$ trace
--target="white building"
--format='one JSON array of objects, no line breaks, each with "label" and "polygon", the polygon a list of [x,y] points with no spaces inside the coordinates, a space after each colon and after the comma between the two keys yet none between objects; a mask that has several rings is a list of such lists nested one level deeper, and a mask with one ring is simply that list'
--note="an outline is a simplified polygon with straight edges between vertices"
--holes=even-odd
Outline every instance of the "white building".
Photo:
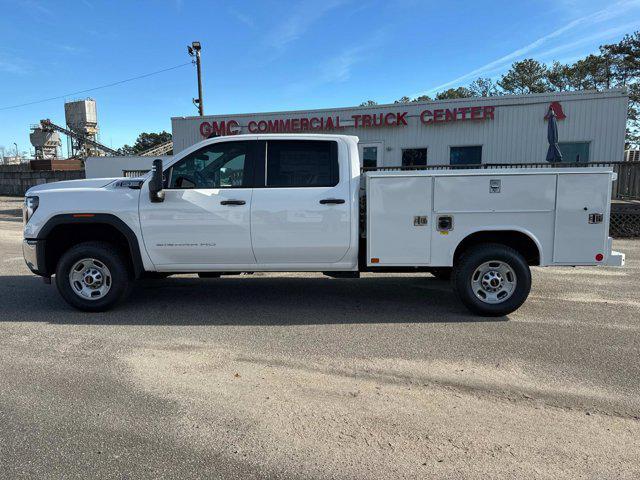
[{"label": "white building", "polygon": [[365,166],[425,165],[486,163],[544,163],[548,146],[546,115],[552,105],[558,119],[559,141],[564,161],[595,162],[623,161],[624,157],[624,141],[628,99],[627,91],[619,89],[600,92],[592,91],[472,98],[416,103],[299,111],[217,115],[201,117],[172,117],[174,152],[178,152],[212,135],[233,135],[242,133],[327,132],[358,135]]},{"label": "white building", "polygon": [[[200,117],[172,117],[173,153],[178,152],[213,135],[304,132],[353,134],[359,136],[361,155],[366,166],[377,166],[517,163],[534,163],[545,162],[548,145],[546,115],[552,106],[558,120],[559,142],[565,162],[616,162],[625,160],[624,143],[628,98],[626,90],[618,89],[601,92],[592,91],[472,98],[428,102],[314,110],[216,115]],[[124,171],[140,172],[150,169],[154,157],[89,157],[86,162],[87,178],[122,176]]]}]

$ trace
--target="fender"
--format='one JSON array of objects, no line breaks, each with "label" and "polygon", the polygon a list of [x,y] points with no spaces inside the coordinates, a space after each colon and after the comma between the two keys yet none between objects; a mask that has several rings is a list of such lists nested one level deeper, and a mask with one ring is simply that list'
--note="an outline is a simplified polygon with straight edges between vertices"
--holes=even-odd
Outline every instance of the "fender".
[{"label": "fender", "polygon": [[464,241],[471,236],[479,233],[488,232],[503,231],[508,232],[508,231],[521,233],[530,239],[534,243],[537,248],[541,266],[545,265],[544,252],[541,244],[537,237],[530,230],[520,227],[512,225],[495,225],[480,228],[470,232],[466,235],[456,244],[451,253],[452,259],[455,253],[455,252]]},{"label": "fender", "polygon": [[[44,257],[44,244],[51,231],[57,226],[70,224],[106,224],[113,227],[126,237],[134,271],[135,278],[139,278],[144,271],[138,240],[135,234],[127,224],[117,216],[111,214],[97,213],[75,213],[73,214],[59,214],[51,217],[39,231],[35,240],[37,240],[39,245],[37,249],[38,265],[46,265]],[[52,272],[42,272],[43,275],[49,276]]]}]

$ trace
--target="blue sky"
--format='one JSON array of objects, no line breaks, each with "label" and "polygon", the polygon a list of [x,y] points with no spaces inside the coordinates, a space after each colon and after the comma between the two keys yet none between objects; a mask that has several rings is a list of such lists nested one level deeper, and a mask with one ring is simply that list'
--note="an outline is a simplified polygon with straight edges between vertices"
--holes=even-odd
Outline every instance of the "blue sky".
[{"label": "blue sky", "polygon": [[[188,62],[186,47],[194,39],[203,43],[205,114],[231,113],[348,106],[370,99],[386,104],[404,95],[412,96],[467,84],[479,76],[498,77],[514,61],[531,56],[547,63],[557,59],[567,63],[597,50],[598,45],[614,41],[640,28],[640,1],[625,0],[617,2],[566,0],[544,1],[421,1],[417,0],[219,1],[83,1],[0,0],[0,145],[12,150],[15,141],[21,150],[29,149],[29,126],[46,117],[64,124],[63,99],[8,110],[4,107],[83,90]],[[114,147],[133,142],[141,131],[170,131],[170,117],[196,114],[191,98],[196,95],[195,68],[189,65],[160,74],[81,95],[70,95],[68,100],[90,96],[97,100],[101,141]]]}]

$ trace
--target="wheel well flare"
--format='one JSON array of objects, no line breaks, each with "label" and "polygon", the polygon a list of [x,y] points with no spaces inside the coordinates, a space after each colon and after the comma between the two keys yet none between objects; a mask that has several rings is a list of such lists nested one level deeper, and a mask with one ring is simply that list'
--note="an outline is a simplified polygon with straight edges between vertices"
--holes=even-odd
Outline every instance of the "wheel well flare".
[{"label": "wheel well flare", "polygon": [[510,230],[498,230],[494,231],[482,231],[473,233],[464,238],[457,247],[454,254],[454,263],[458,260],[463,253],[471,247],[483,243],[493,243],[502,244],[510,247],[519,252],[531,266],[540,265],[541,255],[537,244],[530,236],[523,232]]},{"label": "wheel well flare", "polygon": [[50,274],[55,272],[56,266],[63,253],[75,245],[89,241],[101,241],[110,243],[117,249],[125,260],[128,268],[133,276],[138,277],[144,269],[142,263],[137,238],[131,229],[121,220],[110,215],[96,215],[92,217],[73,217],[69,215],[53,217],[42,229],[37,239],[45,239],[45,255],[46,272]]}]

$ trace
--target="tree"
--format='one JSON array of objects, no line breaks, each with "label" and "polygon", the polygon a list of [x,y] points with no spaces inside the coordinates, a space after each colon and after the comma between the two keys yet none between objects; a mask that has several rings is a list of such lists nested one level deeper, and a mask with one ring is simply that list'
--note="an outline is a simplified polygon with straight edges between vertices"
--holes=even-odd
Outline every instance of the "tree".
[{"label": "tree", "polygon": [[457,88],[451,88],[442,92],[438,93],[436,96],[436,100],[441,100],[463,98],[468,98],[474,96],[472,92],[468,89],[464,87],[459,87]]},{"label": "tree", "polygon": [[404,96],[399,99],[394,101],[393,103],[396,104],[415,103],[432,101],[431,97],[427,95],[421,95],[413,99],[407,96]]},{"label": "tree", "polygon": [[547,75],[547,69],[545,65],[533,59],[526,59],[519,62],[514,62],[508,72],[498,81],[498,85],[507,93],[518,94],[541,93],[547,92],[549,87],[546,79]]},{"label": "tree", "polygon": [[474,81],[468,86],[468,90],[472,93],[472,96],[479,97],[487,97],[494,96],[499,94],[498,88],[493,81],[489,78],[479,78]]},{"label": "tree", "polygon": [[572,69],[569,65],[563,64],[557,61],[554,61],[552,67],[548,69],[546,79],[552,90],[561,92],[568,90],[571,86]]},{"label": "tree", "polygon": [[609,61],[613,86],[627,87],[629,95],[628,116],[626,134],[626,143],[627,147],[632,146],[636,148],[640,146],[640,117],[639,113],[640,105],[640,32],[637,31],[630,35],[625,35],[621,41],[616,44],[605,45],[600,47],[601,55]]},{"label": "tree", "polygon": [[640,32],[636,31],[631,35],[626,35],[619,43],[615,44],[604,45],[600,47],[600,52],[602,56],[608,59],[611,65],[612,76],[615,84],[623,86],[638,80],[638,76],[640,72]]},{"label": "tree", "polygon": [[372,100],[368,100],[363,102],[358,106],[362,107],[375,106],[379,104],[376,101]]},{"label": "tree", "polygon": [[593,54],[575,62],[569,69],[570,74],[569,77],[571,87],[577,90],[598,90],[611,88],[613,76],[610,61],[612,59],[607,59],[602,56]]},{"label": "tree", "polygon": [[117,150],[119,155],[135,155],[172,140],[172,135],[165,131],[158,133],[150,133],[142,132],[137,138],[133,146],[125,145]]}]

